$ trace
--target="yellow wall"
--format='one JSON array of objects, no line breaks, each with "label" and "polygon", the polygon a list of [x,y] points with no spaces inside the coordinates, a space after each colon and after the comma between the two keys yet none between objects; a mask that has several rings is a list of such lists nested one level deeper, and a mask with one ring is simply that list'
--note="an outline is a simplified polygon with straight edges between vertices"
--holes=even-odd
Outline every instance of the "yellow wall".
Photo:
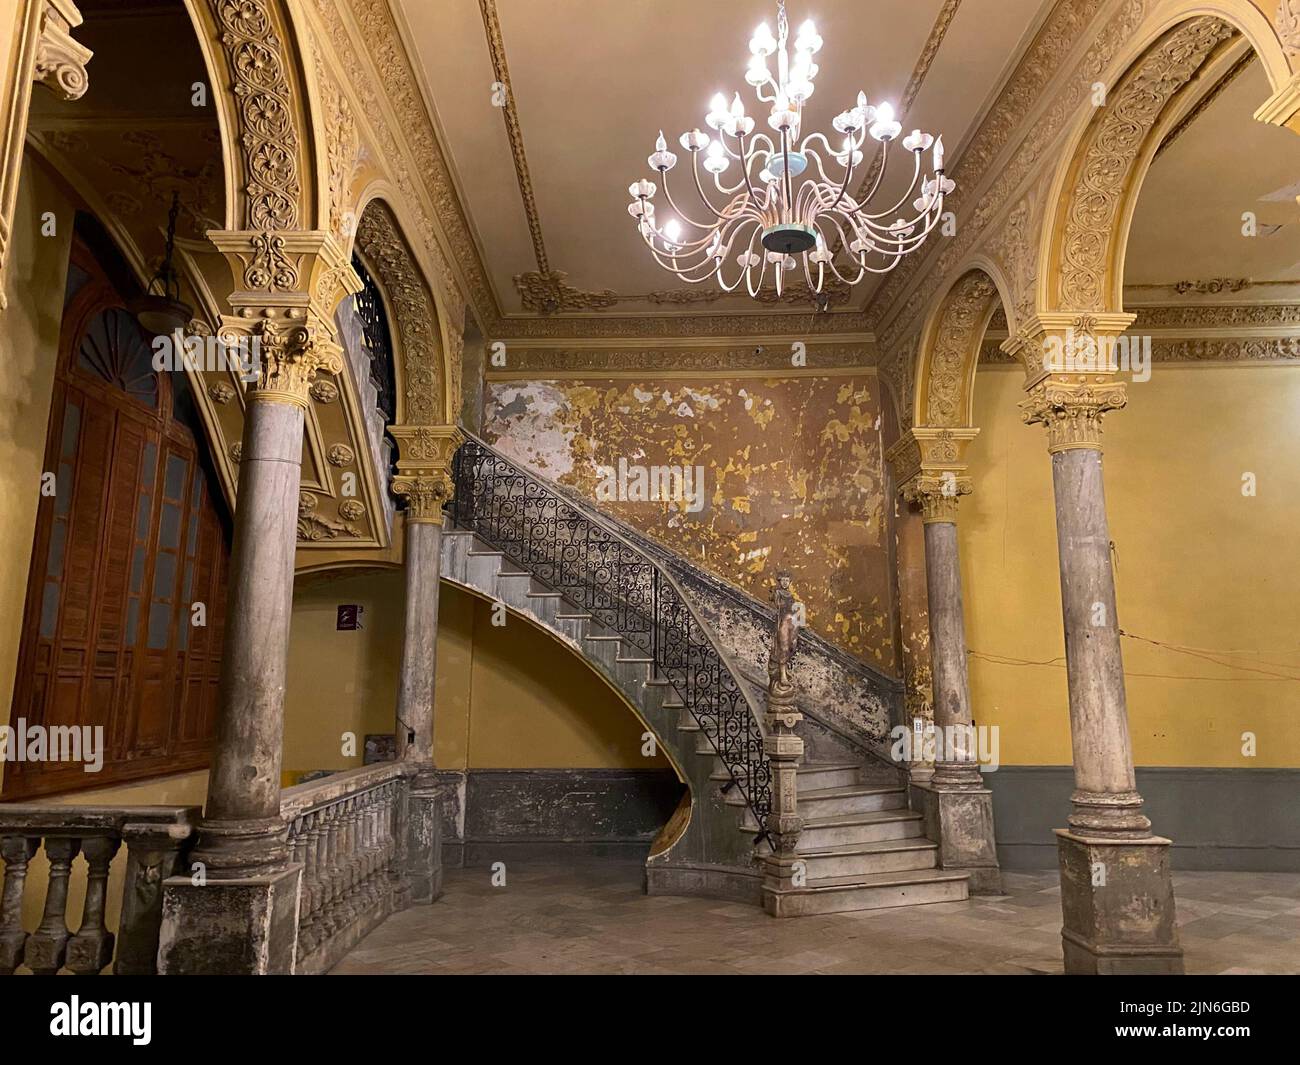
[{"label": "yellow wall", "polygon": [[[660,756],[648,759],[640,754],[642,725],[629,708],[582,661],[547,634],[514,615],[501,627],[493,626],[491,604],[445,585],[440,604],[434,759],[441,769],[498,768],[659,768],[669,764]],[[286,700],[284,770],[295,779],[302,772],[362,765],[364,734],[393,732],[404,608],[403,573],[396,569],[355,574],[300,576],[296,585]],[[362,631],[335,631],[337,605],[347,603],[363,605]],[[344,756],[340,737],[349,730],[357,735],[357,754]]]},{"label": "yellow wall", "polygon": [[[15,216],[11,259],[4,279],[8,308],[0,313],[0,501],[0,602],[6,606],[0,613],[0,689],[7,709],[12,698],[44,456],[74,214],[73,207],[40,164],[25,156]],[[41,236],[41,215],[47,211],[55,213],[56,235]]]},{"label": "yellow wall", "polygon": [[[1300,767],[1300,572],[1293,538],[1300,521],[1300,450],[1287,443],[1300,417],[1300,367],[1156,364],[1149,382],[1130,384],[1128,409],[1108,416],[1105,423],[1105,485],[1116,564],[1119,622],[1125,633],[1208,653],[1213,661],[1125,637],[1123,647],[1135,763],[1155,766]],[[1042,429],[1023,426],[1016,407],[1024,376],[1018,368],[988,367],[976,375],[975,420],[981,431],[969,455],[977,489],[962,505],[960,534],[973,707],[977,723],[1000,725],[1000,759],[1005,764],[1070,764],[1068,709],[1050,462]],[[1257,735],[1257,757],[1242,756],[1242,732]],[[1259,494],[1243,497],[1242,476],[1255,473]],[[1005,664],[990,656],[1050,665]]]}]

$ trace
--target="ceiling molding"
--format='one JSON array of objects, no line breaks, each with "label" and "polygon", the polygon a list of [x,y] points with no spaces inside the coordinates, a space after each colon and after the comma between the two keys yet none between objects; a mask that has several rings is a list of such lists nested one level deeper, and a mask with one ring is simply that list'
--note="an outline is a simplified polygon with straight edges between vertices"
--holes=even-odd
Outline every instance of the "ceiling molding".
[{"label": "ceiling molding", "polygon": [[[962,0],[945,0],[924,45],[902,94],[896,112],[899,116],[909,112],[919,93],[960,6]],[[871,163],[857,189],[854,196],[860,205],[874,185],[883,164],[884,146],[878,144]],[[843,245],[841,240],[835,250],[835,254],[839,253]],[[864,303],[870,303],[871,294],[868,294]]]}]

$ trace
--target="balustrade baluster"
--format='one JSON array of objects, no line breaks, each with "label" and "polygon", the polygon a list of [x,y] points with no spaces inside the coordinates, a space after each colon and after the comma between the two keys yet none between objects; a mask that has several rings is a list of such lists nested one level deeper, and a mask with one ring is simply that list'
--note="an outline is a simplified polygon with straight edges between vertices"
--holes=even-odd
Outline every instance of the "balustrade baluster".
[{"label": "balustrade baluster", "polygon": [[80,839],[65,837],[51,837],[44,840],[44,848],[49,861],[49,877],[42,919],[37,929],[26,941],[25,963],[36,975],[55,975],[63,965],[70,933],[66,923],[67,894],[72,861],[80,850]]},{"label": "balustrade baluster", "polygon": [[98,836],[83,840],[82,851],[88,866],[86,893],[81,924],[77,932],[68,942],[64,965],[73,973],[79,975],[93,975],[101,973],[112,959],[115,937],[105,926],[107,883],[111,863],[120,846],[120,839],[114,836]]},{"label": "balustrade baluster", "polygon": [[338,831],[337,804],[331,804],[320,811],[321,823],[320,867],[321,871],[321,903],[319,908],[322,939],[336,933],[340,926],[337,919],[336,906],[339,889],[337,855],[338,851],[337,842]]},{"label": "balustrade baluster", "polygon": [[0,974],[10,975],[24,961],[24,950],[28,936],[22,926],[22,903],[28,866],[39,845],[39,839],[15,835],[0,838],[0,855],[5,863],[5,875],[3,895],[0,899]]}]

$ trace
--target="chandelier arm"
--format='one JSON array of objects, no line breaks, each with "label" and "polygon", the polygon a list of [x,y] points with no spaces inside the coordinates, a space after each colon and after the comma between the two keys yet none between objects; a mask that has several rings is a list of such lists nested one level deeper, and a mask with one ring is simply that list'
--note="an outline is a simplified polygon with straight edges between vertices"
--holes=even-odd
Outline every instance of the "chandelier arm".
[{"label": "chandelier arm", "polygon": [[[833,188],[835,183],[828,175],[822,160],[820,153],[810,148],[805,148],[801,151],[814,162],[817,170],[821,178],[821,182]],[[838,158],[834,153],[830,153],[832,158]]]},{"label": "chandelier arm", "polygon": [[701,260],[701,262],[684,266],[677,266],[677,256],[671,256],[672,262],[665,261],[663,253],[651,245],[651,253],[657,263],[664,269],[672,273],[683,280],[690,281],[691,279],[688,275],[698,270],[705,260]]},{"label": "chandelier arm", "polygon": [[750,162],[753,156],[753,148],[747,152],[745,148],[745,138],[743,134],[737,137],[741,150],[741,154],[742,171],[744,176],[745,184],[749,191],[750,197],[757,203],[759,199],[752,183],[750,172]]},{"label": "chandelier arm", "polygon": [[696,221],[689,216],[676,204],[668,185],[668,170],[661,170],[661,186],[669,204],[683,221],[697,229],[707,230],[713,227]]},{"label": "chandelier arm", "polygon": [[[881,164],[877,171],[872,187],[859,204],[855,198],[851,198],[851,202],[857,204],[856,211],[860,213],[865,206],[872,200],[880,188],[887,168],[888,160],[888,142],[882,142],[881,157]],[[919,170],[919,157],[917,163]],[[915,183],[915,176],[912,182]]]},{"label": "chandelier arm", "polygon": [[[854,260],[859,269],[857,277],[851,281],[841,273],[832,258],[827,263],[837,278],[843,283],[851,287],[861,282],[866,272],[864,261],[858,259]],[[850,243],[843,227],[834,216],[824,216],[823,221],[827,222],[835,228],[841,246],[847,247]],[[866,253],[862,255],[864,260]]]},{"label": "chandelier arm", "polygon": [[[859,213],[864,217],[874,219],[884,217],[895,212],[904,204],[916,189],[918,180],[921,176],[921,162],[920,153],[915,153],[913,177],[911,183],[899,199],[890,207],[878,213],[868,213],[860,209]],[[882,164],[881,171],[883,175],[884,168]],[[862,206],[866,206],[865,202]]]},{"label": "chandelier arm", "polygon": [[857,276],[851,280],[843,275],[833,261],[827,263],[836,277],[843,283],[851,287],[860,283],[866,275],[867,271],[863,263],[858,263],[859,269]]},{"label": "chandelier arm", "polygon": [[[724,217],[722,213],[715,209],[706,194],[700,178],[698,158],[700,152],[692,152],[693,164],[692,171],[697,192],[702,202],[714,217],[720,219]],[[716,223],[709,225],[709,228],[716,228]]]},{"label": "chandelier arm", "polygon": [[819,278],[818,283],[814,285],[811,274],[808,254],[804,253],[800,257],[802,261],[802,268],[806,285],[810,292],[821,293],[821,285],[824,279],[824,274],[821,269],[821,265],[818,263],[818,270]]},{"label": "chandelier arm", "polygon": [[714,173],[713,177],[715,188],[724,195],[732,196],[741,190],[745,187],[745,181],[743,177],[733,186],[724,186],[720,179],[720,173]]},{"label": "chandelier arm", "polygon": [[[745,274],[747,289],[751,298],[757,298],[758,293],[762,288],[768,263],[766,255],[761,255],[760,260],[760,266],[757,287],[752,286],[750,282],[753,272],[753,266],[747,266]],[[750,250],[752,253],[754,239],[758,236],[757,228],[750,242]]]},{"label": "chandelier arm", "polygon": [[[719,284],[729,293],[735,291],[749,276],[750,268],[747,266],[738,274],[734,283],[728,286],[725,281],[722,270],[723,263],[719,262],[718,267],[718,274]],[[748,242],[748,248],[752,250],[754,238],[758,232],[757,224]],[[733,233],[728,245],[727,250],[729,253],[740,228],[737,225],[737,231]]]},{"label": "chandelier arm", "polygon": [[903,254],[917,249],[934,229],[941,219],[941,213],[937,213],[931,218],[928,214],[919,216],[908,224],[912,229],[924,223],[924,228],[921,233],[914,236],[898,237],[896,232],[869,221],[863,223],[870,227],[873,234],[884,240],[894,242],[901,245],[909,243],[913,246],[904,249]]}]

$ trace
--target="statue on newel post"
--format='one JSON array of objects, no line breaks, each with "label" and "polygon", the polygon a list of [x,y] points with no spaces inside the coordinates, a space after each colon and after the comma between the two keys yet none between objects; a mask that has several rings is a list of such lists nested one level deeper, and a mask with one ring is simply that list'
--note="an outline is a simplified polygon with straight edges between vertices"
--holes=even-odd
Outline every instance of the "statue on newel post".
[{"label": "statue on newel post", "polygon": [[778,572],[770,595],[776,614],[768,665],[768,680],[764,746],[772,771],[772,804],[765,828],[771,852],[764,856],[763,896],[765,909],[774,916],[788,916],[787,908],[782,906],[783,897],[806,886],[806,865],[796,857],[795,850],[803,824],[797,809],[797,771],[805,746],[794,730],[801,720],[791,668],[804,618],[803,604],[792,593],[790,573]]}]

